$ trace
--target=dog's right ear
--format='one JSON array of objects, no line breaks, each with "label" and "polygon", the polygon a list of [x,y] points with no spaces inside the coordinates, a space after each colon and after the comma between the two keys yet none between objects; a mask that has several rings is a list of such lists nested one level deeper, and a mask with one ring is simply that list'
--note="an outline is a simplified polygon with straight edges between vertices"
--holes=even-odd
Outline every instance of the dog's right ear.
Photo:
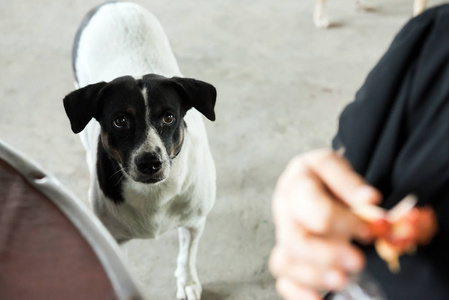
[{"label": "dog's right ear", "polygon": [[81,132],[91,119],[95,117],[97,113],[99,105],[99,95],[101,91],[107,83],[105,82],[99,82],[99,83],[88,85],[84,87],[74,91],[66,96],[63,100],[65,110],[71,124],[71,128],[74,133],[78,133]]}]

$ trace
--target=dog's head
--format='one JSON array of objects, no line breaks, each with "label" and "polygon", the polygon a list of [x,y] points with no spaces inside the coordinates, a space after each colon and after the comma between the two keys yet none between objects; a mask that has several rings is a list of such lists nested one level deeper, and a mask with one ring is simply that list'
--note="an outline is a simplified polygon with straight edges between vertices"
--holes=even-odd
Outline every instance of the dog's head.
[{"label": "dog's head", "polygon": [[187,111],[193,107],[213,122],[215,118],[214,108],[216,99],[216,90],[212,85],[195,79],[174,77],[168,78],[150,73],[137,80],[129,76],[118,78],[108,83],[102,82],[86,86],[71,93],[64,98],[64,106],[74,133],[81,132],[93,117],[100,123],[101,129],[100,140],[109,157],[117,162],[124,172],[135,181],[145,183],[156,183],[165,180],[169,175],[172,160],[181,151],[186,125],[183,119]]}]

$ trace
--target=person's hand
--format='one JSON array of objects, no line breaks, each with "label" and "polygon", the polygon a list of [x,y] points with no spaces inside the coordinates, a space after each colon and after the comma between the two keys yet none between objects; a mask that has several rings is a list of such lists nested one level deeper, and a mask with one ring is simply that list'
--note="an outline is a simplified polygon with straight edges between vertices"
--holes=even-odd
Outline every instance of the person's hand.
[{"label": "person's hand", "polygon": [[377,190],[370,186],[353,170],[348,162],[335,152],[328,150],[317,150],[297,157],[290,161],[283,173],[279,178],[274,192],[272,205],[274,222],[276,227],[276,244],[271,254],[269,264],[271,272],[277,278],[276,287],[278,292],[285,300],[296,300],[321,299],[319,291],[328,290],[339,290],[345,286],[349,274],[362,270],[365,263],[364,255],[357,247],[351,244],[351,239],[366,240],[369,236],[369,230],[366,224],[353,213],[347,204],[358,202],[374,204],[380,202],[381,196]]}]

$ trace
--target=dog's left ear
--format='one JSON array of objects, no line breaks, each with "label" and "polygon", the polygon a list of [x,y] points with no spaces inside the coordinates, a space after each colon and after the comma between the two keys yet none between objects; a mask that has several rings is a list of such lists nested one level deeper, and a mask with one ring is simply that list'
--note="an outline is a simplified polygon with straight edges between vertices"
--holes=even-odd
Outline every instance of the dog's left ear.
[{"label": "dog's left ear", "polygon": [[216,101],[217,93],[215,87],[208,83],[194,79],[177,77],[170,78],[180,87],[181,91],[184,96],[189,110],[192,106],[195,108],[211,121],[215,121],[215,115],[214,108]]},{"label": "dog's left ear", "polygon": [[78,133],[82,131],[92,118],[94,118],[98,110],[99,102],[99,94],[102,89],[106,86],[107,82],[99,82],[99,83],[88,85],[84,87],[74,91],[66,96],[63,100],[65,110],[68,117],[70,121],[72,130],[74,133]]}]

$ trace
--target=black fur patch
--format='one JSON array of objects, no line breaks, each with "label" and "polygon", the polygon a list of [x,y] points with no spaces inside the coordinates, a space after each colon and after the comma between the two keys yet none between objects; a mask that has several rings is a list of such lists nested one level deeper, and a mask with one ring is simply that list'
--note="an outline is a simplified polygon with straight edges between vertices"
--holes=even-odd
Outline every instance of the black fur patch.
[{"label": "black fur patch", "polygon": [[115,160],[110,158],[108,154],[104,148],[100,140],[98,144],[97,161],[97,165],[96,165],[99,184],[101,189],[106,196],[111,199],[114,203],[119,204],[123,203],[125,201],[122,192],[122,186],[121,182],[124,176],[119,165]]},{"label": "black fur patch", "polygon": [[[161,76],[151,74],[143,77],[142,82],[142,87],[146,88],[148,101],[147,108],[149,111],[149,120],[152,127],[156,129],[163,143],[168,154],[171,159],[175,158],[181,150],[184,138],[185,123],[183,119],[187,111],[190,107],[178,92],[171,80]],[[167,125],[162,122],[163,116],[167,113],[171,113],[175,118],[173,124]]]}]

